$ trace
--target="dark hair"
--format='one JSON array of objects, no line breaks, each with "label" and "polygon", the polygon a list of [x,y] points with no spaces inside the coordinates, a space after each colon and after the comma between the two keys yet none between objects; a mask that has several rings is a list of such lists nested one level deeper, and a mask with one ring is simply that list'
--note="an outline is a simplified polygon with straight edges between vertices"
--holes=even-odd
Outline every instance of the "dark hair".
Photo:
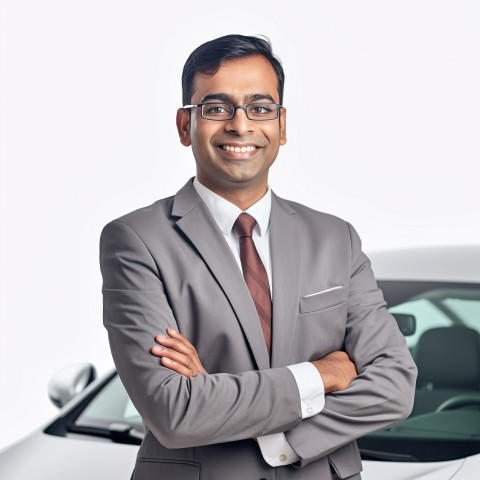
[{"label": "dark hair", "polygon": [[273,54],[271,45],[267,37],[263,38],[231,34],[212,40],[201,45],[192,52],[185,63],[182,75],[182,97],[183,105],[190,104],[193,93],[193,85],[195,73],[202,73],[212,75],[216,73],[223,63],[231,59],[254,55],[262,55],[270,62],[276,73],[278,80],[278,91],[281,104],[283,100],[284,79],[285,80],[283,69],[279,59]]}]

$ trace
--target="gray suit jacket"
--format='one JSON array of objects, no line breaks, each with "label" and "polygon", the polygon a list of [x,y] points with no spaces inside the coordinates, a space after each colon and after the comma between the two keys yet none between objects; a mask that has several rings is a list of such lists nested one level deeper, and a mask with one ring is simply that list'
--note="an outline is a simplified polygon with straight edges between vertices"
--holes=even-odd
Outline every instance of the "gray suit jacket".
[{"label": "gray suit jacket", "polygon": [[[386,310],[382,293],[377,287],[367,258],[361,251],[360,241],[353,227],[340,219],[273,196],[270,227],[273,286],[272,358],[270,363],[255,307],[240,270],[214,219],[196,192],[190,180],[176,195],[126,215],[108,224],[102,232],[100,261],[103,278],[104,319],[115,364],[128,393],[146,424],[146,436],[139,450],[133,478],[137,480],[164,479],[198,480],[295,479],[330,479],[330,464],[340,478],[360,479],[361,463],[355,439],[370,432],[396,423],[408,415],[412,406],[416,368],[394,319]],[[324,411],[313,417],[302,421],[299,394],[295,380],[286,365],[318,359],[332,351],[345,349],[356,365],[359,375],[345,391],[327,395]],[[149,353],[155,336],[170,326],[177,328],[195,345],[204,366],[209,373],[186,378],[162,366],[158,358]],[[272,468],[263,460],[258,445],[250,438],[286,431],[286,438],[302,460],[296,465]]]}]

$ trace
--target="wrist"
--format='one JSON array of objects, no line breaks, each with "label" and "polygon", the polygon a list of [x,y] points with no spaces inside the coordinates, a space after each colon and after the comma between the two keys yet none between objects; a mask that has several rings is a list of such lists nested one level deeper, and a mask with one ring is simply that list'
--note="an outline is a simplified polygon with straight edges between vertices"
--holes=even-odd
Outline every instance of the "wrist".
[{"label": "wrist", "polygon": [[315,366],[321,377],[323,382],[324,390],[324,395],[338,390],[337,380],[336,376],[329,373],[328,369],[322,368],[321,362],[315,361],[311,363]]}]

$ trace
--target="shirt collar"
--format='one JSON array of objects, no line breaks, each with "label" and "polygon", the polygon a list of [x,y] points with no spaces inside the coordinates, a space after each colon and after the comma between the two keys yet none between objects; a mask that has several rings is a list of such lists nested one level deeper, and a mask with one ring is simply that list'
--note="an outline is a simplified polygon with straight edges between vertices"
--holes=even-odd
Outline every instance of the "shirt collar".
[{"label": "shirt collar", "polygon": [[[227,236],[230,234],[234,223],[242,211],[240,208],[212,191],[199,182],[195,176],[193,183],[194,187],[201,198],[205,203],[209,209],[223,234]],[[266,234],[268,230],[271,210],[271,190],[269,186],[266,193],[262,198],[249,208],[245,212],[254,217],[257,223],[254,230],[261,236]]]}]

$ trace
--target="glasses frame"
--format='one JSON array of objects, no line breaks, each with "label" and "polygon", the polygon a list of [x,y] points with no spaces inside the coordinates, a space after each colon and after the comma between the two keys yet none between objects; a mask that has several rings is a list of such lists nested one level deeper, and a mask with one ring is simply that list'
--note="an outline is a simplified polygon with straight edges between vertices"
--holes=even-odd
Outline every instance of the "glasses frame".
[{"label": "glasses frame", "polygon": [[[193,105],[186,105],[181,108],[185,108],[183,109],[201,108],[201,115],[203,119],[211,121],[228,121],[234,119],[236,114],[237,109],[241,109],[244,111],[247,118],[252,121],[270,121],[279,118],[280,110],[284,106],[279,104],[268,102],[257,102],[247,105],[234,105],[227,102],[212,102],[210,103],[204,103]],[[206,105],[229,105],[233,108],[233,112],[230,118],[217,119],[209,118],[204,117],[204,111],[203,107]],[[272,118],[264,119],[256,119],[250,118],[248,114],[247,109],[250,105],[270,105],[276,107],[276,116]]]}]

